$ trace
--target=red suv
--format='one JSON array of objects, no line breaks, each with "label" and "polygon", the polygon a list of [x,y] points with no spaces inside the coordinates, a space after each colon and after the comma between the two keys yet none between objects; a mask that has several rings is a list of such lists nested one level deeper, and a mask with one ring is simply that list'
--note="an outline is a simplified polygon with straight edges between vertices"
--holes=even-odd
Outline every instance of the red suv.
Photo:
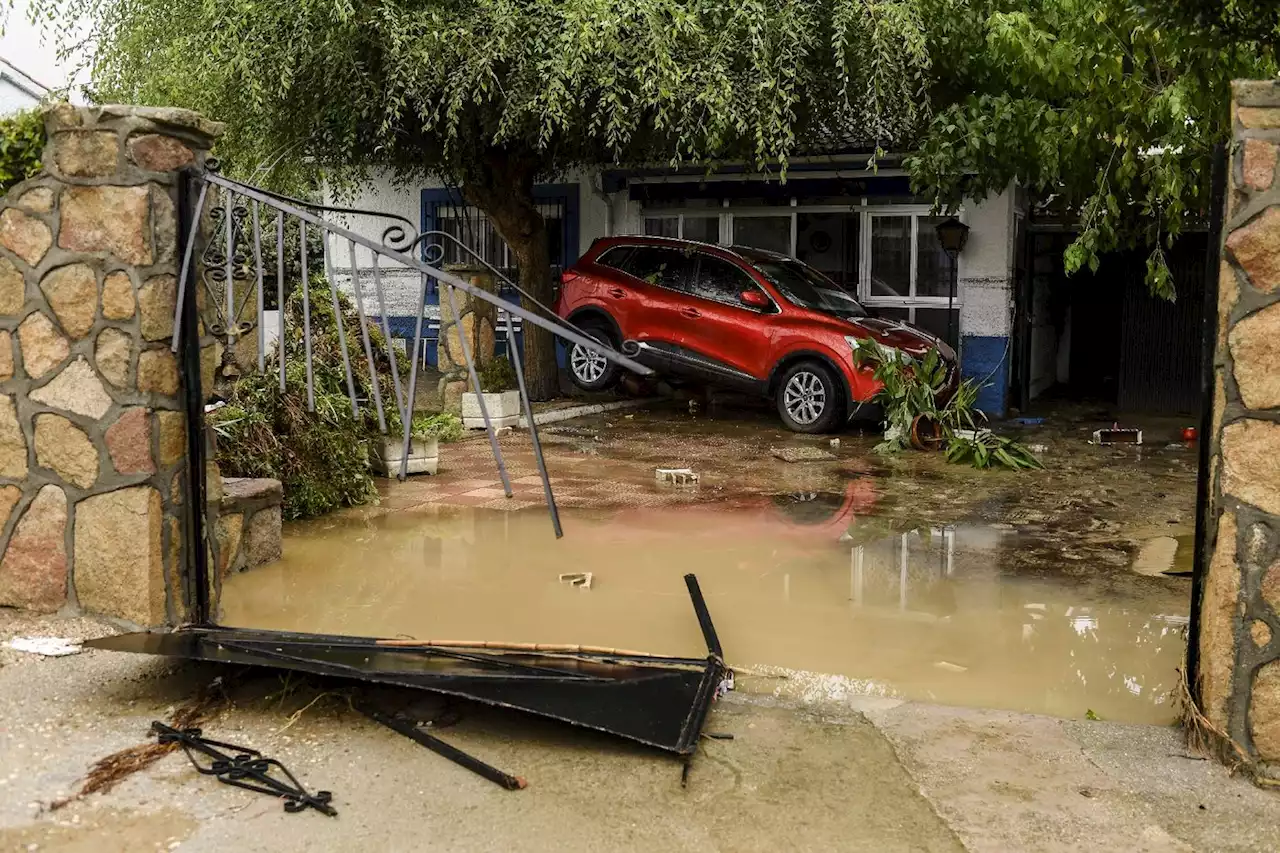
[{"label": "red suv", "polygon": [[[956,384],[955,352],[937,337],[906,324],[871,317],[852,295],[816,270],[792,258],[753,248],[718,246],[658,237],[617,237],[597,240],[577,264],[564,272],[556,312],[593,337],[610,344],[669,378],[761,394],[774,399],[784,425],[797,432],[820,433],[839,427],[876,394],[880,387],[869,370],[854,367],[853,341],[866,338],[916,356],[936,347],[949,364],[949,384]],[[604,390],[618,381],[620,369],[589,349],[574,344],[567,357],[573,383],[588,391]]]}]

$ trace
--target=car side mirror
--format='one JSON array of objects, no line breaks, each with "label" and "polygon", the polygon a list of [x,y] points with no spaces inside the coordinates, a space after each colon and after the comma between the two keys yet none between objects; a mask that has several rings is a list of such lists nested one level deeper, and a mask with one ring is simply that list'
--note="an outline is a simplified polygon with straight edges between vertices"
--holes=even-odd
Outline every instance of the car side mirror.
[{"label": "car side mirror", "polygon": [[740,295],[740,301],[747,306],[764,309],[770,307],[771,303],[768,297],[762,292],[755,289],[743,291]]}]

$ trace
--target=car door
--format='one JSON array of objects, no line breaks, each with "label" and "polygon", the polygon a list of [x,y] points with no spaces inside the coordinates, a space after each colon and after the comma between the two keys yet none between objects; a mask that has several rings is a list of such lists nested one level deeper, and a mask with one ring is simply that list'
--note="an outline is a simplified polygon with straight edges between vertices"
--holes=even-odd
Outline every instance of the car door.
[{"label": "car door", "polygon": [[772,364],[773,337],[771,319],[779,310],[771,303],[766,309],[743,304],[742,294],[747,291],[764,292],[747,271],[729,260],[699,251],[689,300],[680,313],[679,346],[702,361],[732,384],[749,384],[766,379]]},{"label": "car door", "polygon": [[688,304],[687,292],[694,273],[695,261],[691,254],[672,247],[638,244],[620,266],[628,277],[627,281],[606,282],[600,294],[619,324],[624,339],[635,341],[660,351],[665,359],[678,347],[680,322]]}]

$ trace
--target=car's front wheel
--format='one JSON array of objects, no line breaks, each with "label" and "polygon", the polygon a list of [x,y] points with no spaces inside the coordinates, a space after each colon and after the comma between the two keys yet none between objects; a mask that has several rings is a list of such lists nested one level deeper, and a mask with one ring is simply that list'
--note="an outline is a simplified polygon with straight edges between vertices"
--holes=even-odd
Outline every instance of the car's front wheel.
[{"label": "car's front wheel", "polygon": [[844,408],[841,385],[830,368],[818,361],[804,361],[791,366],[783,375],[777,385],[776,398],[777,409],[784,424],[793,431],[804,433],[823,433],[831,431],[840,421]]},{"label": "car's front wheel", "polygon": [[[586,391],[597,392],[609,389],[619,380],[620,368],[606,359],[597,351],[575,343],[570,346],[568,354],[568,364],[571,379],[575,385]],[[607,331],[597,326],[586,326],[582,330],[587,336],[612,348],[615,345]]]}]

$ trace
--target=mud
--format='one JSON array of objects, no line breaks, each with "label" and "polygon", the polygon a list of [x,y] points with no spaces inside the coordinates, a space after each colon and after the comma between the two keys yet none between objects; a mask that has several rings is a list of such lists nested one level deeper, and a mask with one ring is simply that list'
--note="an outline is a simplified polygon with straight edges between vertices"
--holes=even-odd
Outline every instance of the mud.
[{"label": "mud", "polygon": [[[288,528],[282,562],[227,579],[223,592],[223,625],[348,634],[589,644],[681,655],[706,653],[680,577],[696,571],[732,664],[758,673],[750,689],[803,699],[861,693],[1060,715],[1148,722],[1172,721],[1169,699],[1182,651],[1186,604],[1178,583],[1131,576],[1128,587],[1089,582],[1051,572],[1028,576],[1021,552],[1035,545],[1034,535],[976,525],[913,527],[891,517],[862,514],[876,505],[868,481],[853,480],[843,493],[796,493],[674,506],[565,511],[566,538],[555,542],[545,514],[428,506],[386,514],[334,517]],[[590,590],[560,583],[564,571],[592,571]]]}]

